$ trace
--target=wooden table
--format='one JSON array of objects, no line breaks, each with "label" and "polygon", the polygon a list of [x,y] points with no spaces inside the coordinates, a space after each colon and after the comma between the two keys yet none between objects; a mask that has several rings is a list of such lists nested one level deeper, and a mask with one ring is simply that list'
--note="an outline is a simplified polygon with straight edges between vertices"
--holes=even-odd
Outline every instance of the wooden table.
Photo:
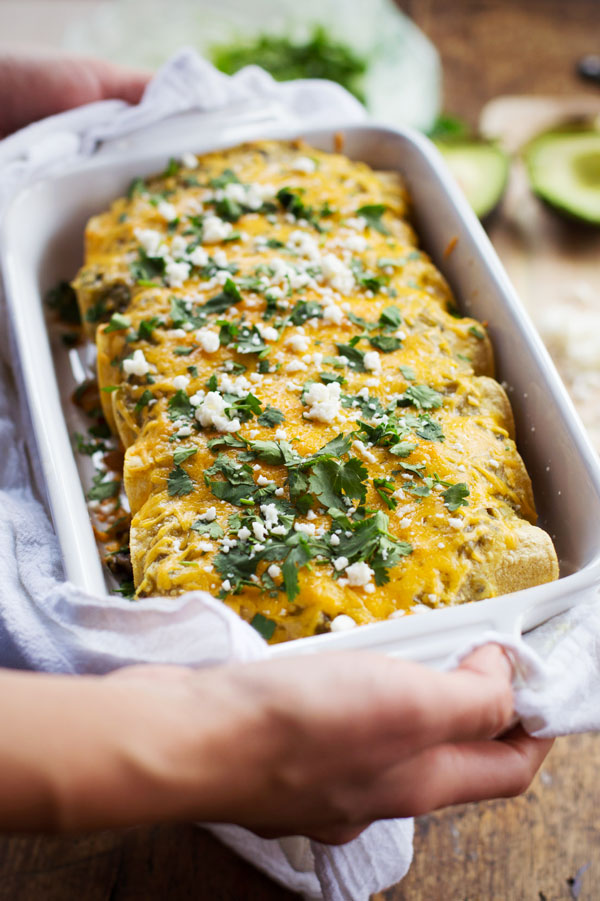
[{"label": "wooden table", "polygon": [[[598,814],[597,762],[600,758],[600,737],[588,735],[559,740],[531,789],[520,799],[454,808],[416,821],[415,862],[405,881],[377,897],[379,901],[488,901],[558,901],[575,898],[592,901],[600,897],[600,818]],[[186,825],[134,829],[126,832],[67,839],[10,837],[0,841],[0,901],[166,901],[271,901],[295,898],[235,856],[205,832]],[[445,108],[476,123],[482,105],[499,94],[544,94],[595,93],[574,78],[574,64],[581,54],[599,51],[600,4],[595,0],[461,0],[405,0],[399,3],[438,45],[445,69]]]}]

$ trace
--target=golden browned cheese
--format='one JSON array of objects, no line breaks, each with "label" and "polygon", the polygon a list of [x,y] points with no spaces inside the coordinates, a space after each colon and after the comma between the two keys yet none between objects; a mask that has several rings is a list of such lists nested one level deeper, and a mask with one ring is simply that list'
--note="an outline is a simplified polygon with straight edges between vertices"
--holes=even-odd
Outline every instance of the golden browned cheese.
[{"label": "golden browned cheese", "polygon": [[174,595],[199,588],[218,596],[270,640],[279,641],[497,595],[555,579],[559,569],[550,536],[537,527],[531,484],[515,445],[512,414],[505,392],[493,378],[493,353],[483,325],[458,314],[449,286],[419,246],[409,219],[409,199],[399,177],[296,142],[261,142],[169,164],[165,173],[133,184],[130,194],[87,223],[85,265],[74,282],[84,319],[97,342],[99,379],[105,415],[126,449],[124,479],[132,513],[131,550],[137,596]]}]

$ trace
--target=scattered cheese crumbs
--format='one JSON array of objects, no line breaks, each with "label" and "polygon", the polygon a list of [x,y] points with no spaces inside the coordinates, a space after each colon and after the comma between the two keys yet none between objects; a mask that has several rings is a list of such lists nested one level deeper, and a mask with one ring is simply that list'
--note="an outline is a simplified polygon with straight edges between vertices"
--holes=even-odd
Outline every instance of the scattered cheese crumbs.
[{"label": "scattered cheese crumbs", "polygon": [[274,580],[280,577],[281,573],[281,568],[277,564],[273,563],[268,567],[267,572],[270,577]]},{"label": "scattered cheese crumbs", "polygon": [[189,384],[190,380],[189,376],[181,375],[177,375],[173,380],[173,385],[176,390],[185,390]]},{"label": "scattered cheese crumbs", "polygon": [[222,583],[222,588],[226,591],[230,591],[232,587],[229,579],[225,579]]},{"label": "scattered cheese crumbs", "polygon": [[315,531],[315,525],[312,523],[294,523],[294,531],[300,532],[311,535],[314,535]]},{"label": "scattered cheese crumbs", "polygon": [[382,368],[381,360],[380,355],[377,351],[373,350],[374,351],[368,351],[365,353],[363,361],[365,369],[376,372],[380,372]]},{"label": "scattered cheese crumbs", "polygon": [[377,457],[372,453],[368,449],[362,441],[357,439],[352,443],[352,447],[363,456],[366,461],[372,463],[377,463]]},{"label": "scattered cheese crumbs", "polygon": [[243,541],[247,540],[250,537],[251,533],[249,529],[245,526],[241,527],[238,532],[238,538]]},{"label": "scattered cheese crumbs", "polygon": [[340,325],[344,318],[344,312],[340,307],[332,303],[328,303],[323,309],[323,321],[327,324]]},{"label": "scattered cheese crumbs", "polygon": [[211,506],[203,513],[199,514],[198,519],[208,523],[213,522],[216,518],[216,506]]},{"label": "scattered cheese crumbs", "polygon": [[[347,568],[349,562],[348,558],[344,556],[340,556],[333,560],[333,565],[337,572]],[[339,538],[338,541],[339,544]]]},{"label": "scattered cheese crumbs", "polygon": [[161,200],[157,206],[157,212],[165,221],[170,222],[177,218],[177,212],[174,205],[165,200]]},{"label": "scattered cheese crumbs", "polygon": [[190,272],[190,264],[184,261],[180,262],[171,259],[167,259],[165,267],[165,278],[169,286],[174,287],[180,287],[189,278]]},{"label": "scattered cheese crumbs", "polygon": [[356,621],[348,615],[344,614],[340,614],[334,618],[331,623],[330,628],[332,632],[337,632],[346,631],[356,627],[357,625]]},{"label": "scattered cheese crumbs", "polygon": [[257,480],[257,484],[262,487],[271,484],[271,480],[269,479],[265,476],[261,474],[261,475],[258,476]]},{"label": "scattered cheese crumbs", "polygon": [[206,250],[202,246],[198,245],[188,256],[188,259],[194,266],[201,267],[205,266],[208,262],[209,256]]},{"label": "scattered cheese crumbs", "polygon": [[238,418],[230,419],[225,415],[226,403],[222,396],[217,392],[213,391],[209,391],[202,402],[196,407],[195,416],[202,426],[207,427],[213,427],[220,432],[234,432],[239,430],[241,424]]},{"label": "scattered cheese crumbs", "polygon": [[330,538],[330,542],[331,546],[338,546],[340,543],[340,539],[338,535],[336,534],[332,534]]},{"label": "scattered cheese crumbs", "polygon": [[262,542],[266,538],[267,532],[265,525],[261,521],[256,520],[252,522],[252,528],[255,538]]},{"label": "scattered cheese crumbs", "polygon": [[357,562],[347,567],[345,572],[348,585],[354,587],[365,587],[370,583],[374,574],[372,569],[365,562]]},{"label": "scattered cheese crumbs", "polygon": [[350,268],[340,259],[334,253],[328,253],[322,257],[321,266],[323,276],[334,289],[345,295],[350,294],[353,290],[355,286],[355,281],[354,276]]},{"label": "scattered cheese crumbs", "polygon": [[126,359],[123,362],[123,370],[128,375],[134,375],[140,377],[147,375],[150,370],[150,366],[145,357],[144,353],[140,348],[134,351],[132,358]]},{"label": "scattered cheese crumbs", "polygon": [[310,345],[310,341],[305,335],[299,334],[294,334],[286,340],[285,345],[291,349],[294,353],[303,353],[307,351]]},{"label": "scattered cheese crumbs", "polygon": [[341,390],[341,385],[337,382],[333,382],[327,385],[320,383],[313,383],[308,391],[304,394],[304,399],[310,409],[303,414],[305,418],[312,419],[324,422],[332,422],[341,412],[341,404],[340,400]]},{"label": "scattered cheese crumbs", "polygon": [[225,221],[215,216],[207,216],[203,222],[203,226],[202,237],[203,243],[217,243],[228,237],[232,231],[232,227],[231,223]]},{"label": "scattered cheese crumbs", "polygon": [[463,520],[459,517],[448,517],[448,524],[453,528],[459,530],[463,525]]},{"label": "scattered cheese crumbs", "polygon": [[134,234],[140,245],[148,257],[155,258],[161,256],[165,256],[167,252],[166,246],[162,243],[163,237],[161,233],[151,229],[144,229],[136,228]]},{"label": "scattered cheese crumbs", "polygon": [[285,367],[285,371],[291,373],[301,371],[307,371],[308,367],[303,361],[299,360],[292,360],[287,363]]},{"label": "scattered cheese crumbs", "polygon": [[290,168],[295,172],[306,174],[310,174],[314,172],[316,168],[316,164],[314,160],[305,156],[298,156],[292,163]]},{"label": "scattered cheese crumbs", "polygon": [[181,157],[181,161],[182,165],[186,168],[191,169],[197,168],[198,164],[198,159],[193,153],[189,152],[184,152]]}]

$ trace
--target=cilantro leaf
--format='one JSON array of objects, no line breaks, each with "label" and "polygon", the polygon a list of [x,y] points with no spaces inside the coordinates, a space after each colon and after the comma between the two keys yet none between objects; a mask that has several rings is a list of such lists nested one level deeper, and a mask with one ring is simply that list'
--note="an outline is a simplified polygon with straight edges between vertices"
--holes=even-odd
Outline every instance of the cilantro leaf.
[{"label": "cilantro leaf", "polygon": [[193,418],[194,413],[194,409],[190,402],[188,395],[182,390],[178,390],[168,401],[169,418],[174,421],[182,417],[187,418]]},{"label": "cilantro leaf", "polygon": [[393,336],[385,335],[369,336],[369,342],[371,346],[385,353],[392,352],[399,349],[402,345],[401,339]]},{"label": "cilantro leaf", "polygon": [[386,210],[386,206],[382,204],[370,204],[359,207],[356,211],[356,215],[361,216],[365,219],[370,227],[384,235],[389,235],[390,232],[382,221],[382,217]]},{"label": "cilantro leaf", "polygon": [[303,324],[310,318],[322,318],[323,314],[323,308],[321,304],[313,301],[300,301],[295,304],[289,317],[289,319],[294,325],[299,326]]},{"label": "cilantro leaf", "polygon": [[190,476],[178,465],[169,474],[167,482],[169,496],[184,496],[190,494],[194,489],[194,483]]},{"label": "cilantro leaf", "polygon": [[226,168],[220,175],[210,179],[209,184],[214,189],[225,188],[228,184],[235,183],[239,184],[239,179],[235,172],[230,168]]},{"label": "cilantro leaf", "polygon": [[400,365],[399,367],[400,371],[404,377],[408,381],[414,381],[416,378],[416,374],[414,370],[411,366],[407,365]]},{"label": "cilantro leaf", "polygon": [[277,624],[272,620],[257,612],[249,623],[267,642],[271,639],[274,633]]},{"label": "cilantro leaf", "polygon": [[223,537],[224,531],[217,521],[209,523],[199,519],[192,524],[191,529],[199,534],[203,534],[208,535],[209,538],[216,539]]},{"label": "cilantro leaf", "polygon": [[141,320],[138,327],[137,339],[140,340],[150,341],[152,337],[153,332],[162,322],[158,316],[155,316],[148,319]]},{"label": "cilantro leaf", "polygon": [[350,344],[336,344],[340,356],[344,357],[348,361],[347,365],[355,371],[361,372],[365,372],[364,359],[364,353]]},{"label": "cilantro leaf", "polygon": [[173,459],[174,463],[178,466],[183,462],[189,458],[197,453],[198,448],[194,446],[186,446],[182,445],[175,449],[173,455]]},{"label": "cilantro leaf", "polygon": [[466,499],[470,494],[468,486],[464,483],[457,483],[447,488],[443,493],[444,502],[449,511],[453,512],[463,506],[468,506],[468,502]]},{"label": "cilantro leaf", "polygon": [[207,313],[223,313],[233,305],[241,302],[242,296],[232,279],[228,278],[225,283],[221,292],[210,299],[200,307]]},{"label": "cilantro leaf", "polygon": [[417,435],[423,439],[438,442],[443,442],[444,440],[443,430],[440,424],[432,420],[423,420],[422,424],[415,430]]},{"label": "cilantro leaf", "polygon": [[268,405],[263,412],[258,418],[258,423],[264,427],[273,428],[285,420],[284,414],[278,409],[272,406]]},{"label": "cilantro leaf", "polygon": [[151,257],[140,247],[138,250],[138,258],[130,264],[130,271],[132,276],[135,281],[144,283],[151,282],[157,277],[161,277],[165,274],[166,262],[163,257]]},{"label": "cilantro leaf", "polygon": [[384,309],[380,315],[378,324],[380,328],[393,330],[399,328],[402,322],[402,317],[399,309],[393,305]]},{"label": "cilantro leaf", "polygon": [[150,401],[154,399],[154,395],[149,389],[145,389],[140,396],[134,408],[135,413],[141,412],[142,409],[150,403]]},{"label": "cilantro leaf", "polygon": [[87,496],[88,500],[97,500],[102,501],[116,496],[120,490],[121,482],[116,480],[104,480],[105,473],[99,472],[93,478],[93,487],[88,491]]},{"label": "cilantro leaf", "polygon": [[437,409],[443,405],[443,395],[430,387],[425,385],[409,385],[401,398],[398,399],[398,406],[412,405],[424,410]]},{"label": "cilantro leaf", "polygon": [[393,481],[385,478],[373,478],[373,484],[377,493],[389,509],[395,509],[398,503],[396,499],[392,496],[395,487]]},{"label": "cilantro leaf", "polygon": [[126,330],[131,326],[131,322],[129,318],[119,313],[113,313],[109,322],[104,329],[104,334],[108,334],[112,332]]}]

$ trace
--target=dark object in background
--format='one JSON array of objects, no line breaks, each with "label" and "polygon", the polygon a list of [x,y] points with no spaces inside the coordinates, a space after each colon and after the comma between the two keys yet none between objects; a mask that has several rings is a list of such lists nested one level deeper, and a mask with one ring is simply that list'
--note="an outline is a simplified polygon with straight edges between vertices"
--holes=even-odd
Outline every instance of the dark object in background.
[{"label": "dark object in background", "polygon": [[577,73],[582,79],[594,82],[600,86],[600,54],[590,54],[581,58],[577,64]]}]

